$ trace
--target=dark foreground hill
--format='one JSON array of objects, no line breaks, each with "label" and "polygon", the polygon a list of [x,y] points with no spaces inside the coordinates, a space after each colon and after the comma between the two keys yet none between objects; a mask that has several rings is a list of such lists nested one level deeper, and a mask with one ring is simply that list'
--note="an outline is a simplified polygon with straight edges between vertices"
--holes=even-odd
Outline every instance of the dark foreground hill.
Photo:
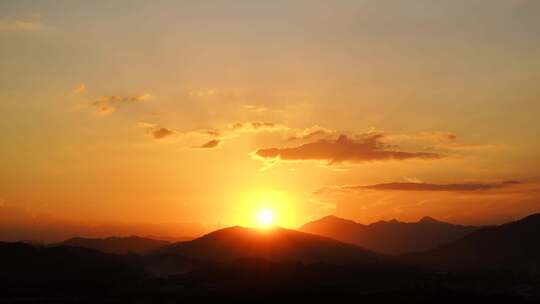
[{"label": "dark foreground hill", "polygon": [[130,237],[119,237],[97,238],[87,238],[77,237],[69,239],[61,243],[61,245],[84,248],[94,249],[105,253],[126,254],[130,252],[144,254],[170,244],[170,242],[166,241],[140,237],[136,236],[132,236]]},{"label": "dark foreground hill", "polygon": [[412,263],[447,270],[462,271],[473,271],[485,269],[508,269],[536,273],[540,273],[540,214],[534,214],[520,220],[499,226],[483,228],[461,239],[426,252],[404,256]]},{"label": "dark foreground hill", "polygon": [[308,263],[315,263],[322,262],[338,264],[356,263],[365,264],[371,264],[381,262],[387,258],[359,247],[316,235],[275,227],[267,229],[259,229],[239,227],[231,227],[216,231],[191,241],[178,243],[166,247],[158,251],[161,254],[175,254],[187,257],[218,262],[229,262],[244,258],[257,258],[277,262],[288,261]]},{"label": "dark foreground hill", "polygon": [[406,223],[395,220],[389,221],[381,221],[367,225],[360,224],[353,221],[340,218],[333,216],[328,216],[306,224],[299,229],[301,231],[321,235],[352,244],[378,252],[397,255],[401,254],[428,250],[449,242],[457,240],[478,229],[479,227],[456,225],[439,221],[429,217],[424,217],[420,221],[413,223]]},{"label": "dark foreground hill", "polygon": [[64,246],[44,247],[36,247],[22,243],[8,243],[0,242],[0,280],[1,296],[5,298],[11,295],[19,296],[23,295],[29,298],[55,294],[63,296],[75,296],[91,294],[99,295],[117,292],[121,286],[127,286],[138,283],[145,275],[136,258],[102,253],[94,250]]}]

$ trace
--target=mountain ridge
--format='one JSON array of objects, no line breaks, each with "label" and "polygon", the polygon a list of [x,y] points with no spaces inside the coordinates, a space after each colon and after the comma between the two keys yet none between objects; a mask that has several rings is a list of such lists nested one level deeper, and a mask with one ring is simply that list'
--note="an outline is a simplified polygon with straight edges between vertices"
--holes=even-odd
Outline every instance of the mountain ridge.
[{"label": "mountain ridge", "polygon": [[540,212],[509,223],[482,228],[456,241],[439,246],[431,250],[419,253],[415,253],[403,256],[410,262],[419,265],[455,271],[464,271],[501,268],[531,272],[540,272],[540,242],[538,242],[538,235],[540,231]]},{"label": "mountain ridge", "polygon": [[132,252],[133,253],[143,254],[171,244],[171,242],[136,236],[121,237],[117,236],[112,236],[105,238],[96,238],[74,237],[61,242],[60,245],[92,249],[100,251],[105,253],[124,254]]},{"label": "mountain ridge", "polygon": [[439,245],[456,240],[478,229],[478,227],[458,225],[448,223],[440,221],[426,215],[416,222],[401,222],[395,219],[388,221],[380,221],[369,224],[363,224],[355,222],[351,220],[340,218],[334,215],[330,215],[317,220],[307,223],[298,229],[301,231],[321,235],[335,239],[344,242],[353,244],[370,250],[387,254],[398,255],[408,253],[428,250],[434,248]]},{"label": "mountain ridge", "polygon": [[226,262],[244,258],[260,258],[272,261],[298,261],[310,263],[322,262],[345,263],[351,262],[368,263],[375,263],[385,259],[386,257],[363,248],[326,237],[278,227],[260,229],[237,226],[233,226],[214,231],[191,241],[176,243],[157,250],[155,254],[176,254],[192,258],[197,258],[221,262]]}]

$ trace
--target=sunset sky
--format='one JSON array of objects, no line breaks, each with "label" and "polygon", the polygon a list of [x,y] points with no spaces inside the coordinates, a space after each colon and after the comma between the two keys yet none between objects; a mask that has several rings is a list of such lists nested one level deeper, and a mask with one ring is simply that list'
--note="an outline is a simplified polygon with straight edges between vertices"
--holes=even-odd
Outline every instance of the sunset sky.
[{"label": "sunset sky", "polygon": [[259,209],[272,210],[276,225],[294,228],[330,213],[363,223],[394,219],[413,222],[426,215],[445,221],[467,224],[502,223],[540,210],[540,0],[429,0],[307,1],[0,1],[0,221],[5,225],[86,225],[176,227],[130,231],[110,229],[106,232],[189,235],[231,225],[253,225]]}]

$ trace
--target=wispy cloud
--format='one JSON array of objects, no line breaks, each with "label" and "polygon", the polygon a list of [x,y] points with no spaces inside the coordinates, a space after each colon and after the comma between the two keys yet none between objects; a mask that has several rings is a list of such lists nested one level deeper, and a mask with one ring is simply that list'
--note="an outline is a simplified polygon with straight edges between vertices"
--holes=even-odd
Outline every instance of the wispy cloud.
[{"label": "wispy cloud", "polygon": [[105,104],[106,105],[95,106],[95,114],[101,116],[105,116],[113,113],[116,111],[115,107],[110,106]]},{"label": "wispy cloud", "polygon": [[45,29],[45,25],[44,25],[38,20],[22,19],[4,18],[0,18],[0,32],[31,32],[40,31]]},{"label": "wispy cloud", "polygon": [[344,193],[370,190],[391,191],[428,191],[432,192],[436,191],[443,192],[478,192],[508,187],[519,184],[521,183],[517,181],[503,181],[505,182],[473,183],[463,183],[441,184],[427,183],[405,182],[386,183],[369,185],[352,185],[330,186],[319,189],[315,191],[315,194],[337,193]]},{"label": "wispy cloud", "polygon": [[200,89],[196,90],[193,90],[188,92],[188,95],[192,97],[205,97],[214,96],[217,94],[217,90],[215,89]]},{"label": "wispy cloud", "polygon": [[314,207],[324,214],[332,213],[337,207],[336,202],[333,200],[323,200],[315,198],[311,198],[310,197],[309,202],[316,206]]},{"label": "wispy cloud", "polygon": [[131,104],[140,103],[149,100],[152,96],[148,94],[142,94],[144,95],[128,96],[117,96],[113,95],[109,96],[103,96],[96,99],[90,103],[90,106],[94,108],[96,113],[104,115],[104,114],[108,114],[113,113],[118,105],[127,104]]},{"label": "wispy cloud", "polygon": [[235,132],[254,132],[271,131],[269,132],[277,131],[281,131],[290,130],[290,128],[284,125],[271,122],[254,121],[250,122],[237,122],[230,125],[228,128]]},{"label": "wispy cloud", "polygon": [[132,103],[142,102],[147,100],[151,98],[151,95],[147,94],[142,94],[144,95],[128,96],[117,96],[113,95],[109,96],[103,96],[98,98],[92,103],[93,105],[108,104]]},{"label": "wispy cloud", "polygon": [[73,88],[72,92],[75,94],[80,94],[86,91],[86,85],[83,83],[81,83],[77,85]]},{"label": "wispy cloud", "polygon": [[203,129],[201,130],[196,130],[195,133],[200,134],[205,136],[216,137],[221,137],[223,133],[218,130],[212,129]]},{"label": "wispy cloud", "polygon": [[464,143],[458,141],[458,137],[454,132],[438,131],[430,131],[414,133],[401,133],[391,134],[375,130],[373,132],[381,134],[381,141],[390,144],[395,144],[402,145],[407,144],[422,147],[423,150],[428,151],[436,151],[448,153],[456,152],[473,151],[498,150],[508,148],[508,146],[500,144],[482,143]]},{"label": "wispy cloud", "polygon": [[243,108],[244,109],[249,111],[252,112],[259,114],[269,111],[267,110],[269,109],[263,106],[250,104],[247,104],[242,106]]},{"label": "wispy cloud", "polygon": [[461,151],[476,151],[495,150],[499,150],[509,148],[509,145],[499,144],[470,144],[462,143],[451,142],[447,143],[443,143],[437,144],[427,148],[433,150],[437,149],[438,150]]},{"label": "wispy cloud", "polygon": [[285,125],[271,122],[253,121],[248,121],[246,122],[237,122],[229,124],[225,127],[220,129],[203,129],[181,132],[178,134],[188,141],[199,141],[206,140],[204,144],[191,146],[191,148],[208,149],[217,148],[221,146],[225,141],[242,136],[253,135],[260,133],[266,132],[270,133],[275,132],[288,131],[291,129]]},{"label": "wispy cloud", "polygon": [[289,137],[290,142],[291,141],[298,140],[312,140],[318,138],[331,136],[331,135],[335,134],[335,131],[330,129],[329,129],[316,125],[313,126],[302,130],[298,130],[293,136]]},{"label": "wispy cloud", "polygon": [[452,132],[436,131],[430,131],[428,132],[422,132],[407,134],[402,133],[400,134],[389,134],[383,133],[385,140],[397,142],[402,141],[427,141],[444,142],[453,141],[457,139],[457,135]]}]

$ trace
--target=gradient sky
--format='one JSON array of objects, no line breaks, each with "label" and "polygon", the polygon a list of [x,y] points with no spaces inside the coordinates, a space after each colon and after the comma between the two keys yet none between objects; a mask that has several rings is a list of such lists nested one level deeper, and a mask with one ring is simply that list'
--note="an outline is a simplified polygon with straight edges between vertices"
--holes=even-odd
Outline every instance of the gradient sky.
[{"label": "gradient sky", "polygon": [[540,0],[435,0],[307,1],[0,1],[0,219],[5,223],[89,223],[203,226],[185,232],[237,224],[252,225],[256,209],[273,208],[277,224],[293,228],[318,217],[333,214],[365,223],[395,218],[412,222],[426,215],[457,223],[477,224],[498,223],[540,211],[540,123]]}]

